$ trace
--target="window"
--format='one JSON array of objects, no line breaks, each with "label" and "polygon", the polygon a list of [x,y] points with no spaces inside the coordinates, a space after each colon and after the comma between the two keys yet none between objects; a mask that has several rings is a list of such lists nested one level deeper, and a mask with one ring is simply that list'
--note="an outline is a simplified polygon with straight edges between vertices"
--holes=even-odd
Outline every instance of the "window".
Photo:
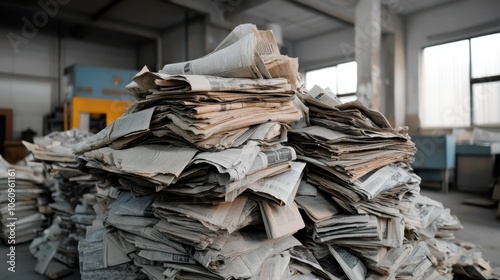
[{"label": "window", "polygon": [[472,118],[473,124],[482,125],[500,125],[500,115],[499,111],[500,105],[500,33],[496,34],[474,38],[470,39],[471,55],[471,68],[472,72],[471,76],[472,92]]},{"label": "window", "polygon": [[419,106],[421,125],[426,128],[463,127],[479,125],[500,125],[500,114],[498,109],[500,105],[500,33],[424,48],[423,52],[420,99]]},{"label": "window", "polygon": [[305,75],[306,87],[309,91],[315,84],[323,88],[329,88],[334,93],[338,95],[339,99],[343,102],[352,101],[356,99],[357,81],[357,65],[354,61],[352,62],[343,63],[335,66],[328,67],[310,71],[307,71]]}]

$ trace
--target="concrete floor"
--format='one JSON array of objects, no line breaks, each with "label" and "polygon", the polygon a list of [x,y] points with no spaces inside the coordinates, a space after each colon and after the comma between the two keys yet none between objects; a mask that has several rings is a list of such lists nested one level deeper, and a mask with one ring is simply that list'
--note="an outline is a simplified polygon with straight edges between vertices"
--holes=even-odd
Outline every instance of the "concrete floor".
[{"label": "concrete floor", "polygon": [[[0,280],[30,280],[47,279],[46,277],[37,273],[33,270],[37,260],[33,257],[29,251],[29,246],[30,242],[16,245],[16,267],[15,272],[11,272],[7,270],[9,266],[6,261],[7,261],[7,255],[6,257],[8,247],[2,243],[0,246]],[[75,270],[73,273],[62,279],[67,280],[76,280],[81,278],[78,270]]]},{"label": "concrete floor", "polygon": [[[493,267],[500,267],[500,220],[495,217],[496,208],[486,208],[463,204],[464,199],[478,196],[476,195],[452,190],[448,194],[444,194],[438,191],[422,189],[421,194],[442,202],[446,207],[451,209],[451,213],[457,216],[464,227],[464,230],[459,231],[455,234],[458,239],[476,244],[482,248],[484,258],[491,262]],[[5,280],[25,280],[46,279],[45,277],[34,272],[35,259],[31,255],[28,249],[29,243],[16,245],[16,273],[8,272],[7,257],[7,246],[2,244],[0,247],[0,279]],[[76,271],[65,279],[67,280],[80,279],[79,271]]]},{"label": "concrete floor", "polygon": [[479,246],[483,253],[483,257],[491,263],[492,267],[500,267],[500,219],[496,217],[496,208],[488,208],[470,205],[463,203],[464,199],[477,197],[486,198],[490,198],[472,193],[459,192],[455,189],[446,194],[433,190],[422,189],[421,194],[442,202],[445,207],[450,208],[452,214],[457,216],[464,227],[464,229],[455,233],[456,239],[473,243]]}]

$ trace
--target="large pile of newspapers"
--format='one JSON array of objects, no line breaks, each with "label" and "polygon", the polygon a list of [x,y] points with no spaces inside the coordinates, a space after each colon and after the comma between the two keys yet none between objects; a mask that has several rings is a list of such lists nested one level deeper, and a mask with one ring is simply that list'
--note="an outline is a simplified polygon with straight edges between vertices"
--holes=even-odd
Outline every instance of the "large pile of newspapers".
[{"label": "large pile of newspapers", "polygon": [[44,171],[50,175],[52,180],[46,184],[51,186],[53,202],[49,206],[53,214],[51,226],[44,230],[43,235],[34,239],[30,245],[30,251],[37,259],[35,271],[51,279],[59,279],[71,273],[79,265],[78,240],[85,238],[86,226],[91,225],[95,217],[93,206],[95,202],[95,181],[91,176],[79,170],[76,157],[72,152],[73,147],[91,135],[87,132],[78,130],[70,130],[62,132],[54,132],[43,137],[35,137],[34,144],[25,142],[25,146],[33,153],[34,159],[43,163]]},{"label": "large pile of newspapers", "polygon": [[419,179],[408,166],[416,150],[405,129],[393,129],[381,114],[368,109],[358,102],[341,104],[329,90],[316,87],[308,93],[304,91],[296,59],[281,55],[271,31],[261,31],[249,24],[238,26],[210,55],[191,61],[167,65],[158,73],[143,68],[127,87],[137,100],[124,115],[103,130],[74,147],[81,169],[97,179],[97,193],[94,208],[97,218],[87,229],[86,238],[78,244],[81,279],[346,279],[414,279],[451,279],[453,271],[489,277],[492,270],[472,245],[453,243],[453,231],[461,228],[459,221],[440,203],[419,195]]},{"label": "large pile of newspapers", "polygon": [[1,228],[0,235],[0,240],[9,245],[14,245],[32,240],[38,232],[42,231],[43,226],[46,221],[46,209],[48,189],[44,185],[44,178],[42,172],[42,166],[38,164],[30,162],[28,157],[25,161],[26,165],[14,164],[10,164],[0,156],[0,224]]},{"label": "large pile of newspapers", "polygon": [[259,31],[252,25],[239,26],[211,55],[177,66],[168,64],[161,73],[154,73],[144,69],[135,76],[129,88],[138,100],[125,114],[111,125],[75,148],[83,167],[91,174],[99,178],[96,211],[98,219],[88,230],[86,239],[79,244],[82,279],[100,278],[118,279],[148,277],[152,279],[207,279],[246,278],[278,273],[275,269],[295,275],[317,275],[324,278],[328,275],[314,259],[311,253],[292,235],[305,226],[294,199],[305,165],[295,161],[296,155],[293,148],[284,146],[289,124],[300,120],[303,115],[294,105],[298,65],[296,60],[279,54],[278,48],[271,31]]}]

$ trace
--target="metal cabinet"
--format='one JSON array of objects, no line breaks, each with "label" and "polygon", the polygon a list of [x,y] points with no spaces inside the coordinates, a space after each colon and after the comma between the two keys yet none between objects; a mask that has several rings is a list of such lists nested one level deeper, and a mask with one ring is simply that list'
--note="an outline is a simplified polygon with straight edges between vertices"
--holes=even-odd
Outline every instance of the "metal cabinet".
[{"label": "metal cabinet", "polygon": [[449,179],[451,171],[455,168],[455,141],[453,135],[417,135],[412,137],[412,141],[416,144],[417,152],[415,155],[415,161],[411,164],[417,174],[425,181],[436,181],[441,183],[442,191],[446,193],[448,191]]},{"label": "metal cabinet", "polygon": [[458,144],[456,149],[457,169],[456,182],[457,180],[457,188],[460,190],[470,191],[480,193],[490,193],[493,180],[500,175],[499,164],[497,159],[500,152],[500,143],[479,144],[475,144]]}]

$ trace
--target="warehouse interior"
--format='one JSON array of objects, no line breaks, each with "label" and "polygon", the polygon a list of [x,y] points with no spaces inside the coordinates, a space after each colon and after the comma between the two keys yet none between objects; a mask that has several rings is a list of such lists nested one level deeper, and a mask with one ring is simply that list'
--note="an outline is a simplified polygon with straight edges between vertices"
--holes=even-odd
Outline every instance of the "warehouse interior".
[{"label": "warehouse interior", "polygon": [[[21,141],[33,142],[33,137],[41,137],[53,132],[78,128],[98,133],[120,117],[135,100],[125,87],[145,65],[151,72],[160,71],[165,65],[197,59],[211,54],[234,28],[245,23],[255,24],[259,30],[272,30],[281,54],[298,59],[298,72],[308,91],[315,85],[330,89],[342,102],[359,101],[368,108],[379,111],[393,128],[407,131],[417,150],[411,166],[422,180],[420,184],[422,194],[442,203],[456,215],[464,228],[455,234],[458,239],[476,244],[492,268],[500,266],[500,110],[500,2],[493,0],[168,0],[5,0],[0,3],[0,154],[11,165],[23,160],[29,151]],[[18,271],[12,274],[7,269],[9,245],[2,241],[0,279],[83,279],[77,266],[71,274],[62,278],[45,276],[33,271],[36,261],[29,249],[30,241],[17,245]],[[191,279],[172,276],[164,279]]]},{"label": "warehouse interior", "polygon": [[[154,69],[160,68],[165,64],[198,58],[212,51],[223,38],[238,24],[250,22],[264,28],[271,23],[277,24],[282,34],[282,52],[300,59],[300,72],[305,72],[356,60],[355,51],[358,45],[366,41],[370,32],[381,30],[379,63],[380,75],[384,80],[380,83],[386,99],[381,106],[383,112],[396,126],[406,125],[415,130],[426,129],[419,124],[419,81],[423,48],[498,32],[498,18],[496,12],[496,1],[483,1],[479,3],[468,1],[382,1],[381,5],[379,27],[359,22],[356,30],[356,1],[240,1],[171,1],[150,1],[142,3],[134,1],[76,1],[46,2],[55,4],[55,15],[37,18],[33,16],[41,9],[38,3],[27,1],[2,1],[2,29],[6,36],[2,42],[2,83],[5,89],[1,94],[3,107],[14,108],[14,136],[19,137],[21,131],[31,128],[41,136],[44,128],[39,118],[53,111],[64,99],[64,69],[75,64],[136,70],[146,65]],[[36,102],[25,102],[18,92],[28,92],[37,88]],[[34,21],[39,20],[40,27],[34,26]],[[366,12],[368,16],[370,12],[368,6]]]}]

